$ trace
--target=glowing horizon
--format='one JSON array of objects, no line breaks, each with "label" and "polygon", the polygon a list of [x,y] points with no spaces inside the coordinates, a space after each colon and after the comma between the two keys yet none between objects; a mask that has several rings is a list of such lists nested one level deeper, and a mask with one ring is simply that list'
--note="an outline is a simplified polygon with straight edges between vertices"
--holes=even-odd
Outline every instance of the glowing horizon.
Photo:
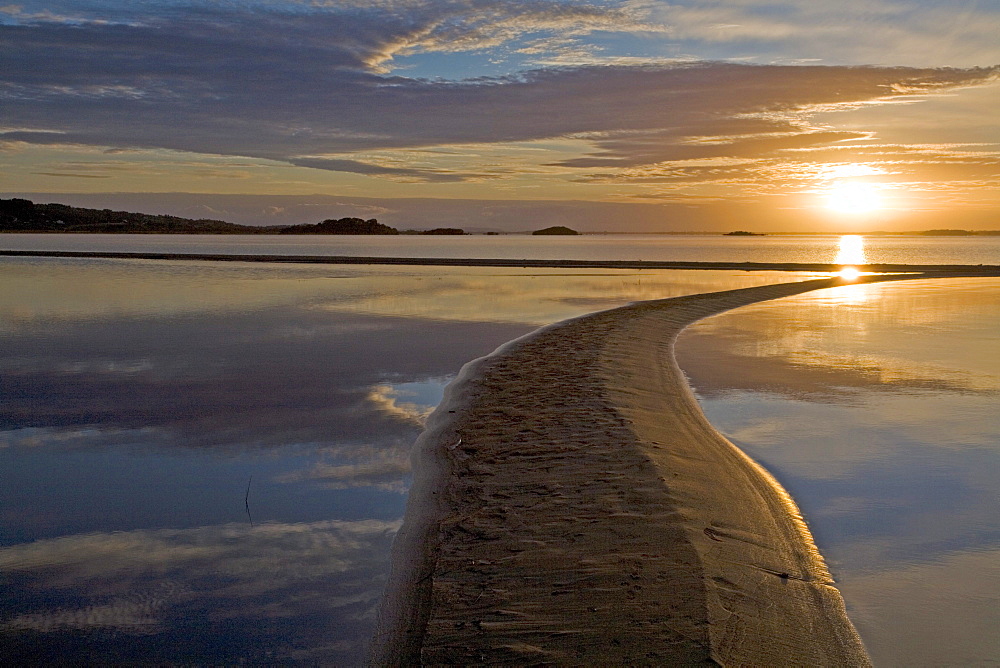
[{"label": "glowing horizon", "polygon": [[[393,0],[387,3],[302,3],[295,0],[257,0],[208,8],[173,0],[144,3],[33,0],[0,8],[0,34],[15,56],[0,77],[6,95],[0,115],[0,167],[5,195],[33,193],[109,195],[113,193],[296,197],[323,195],[374,200],[366,205],[393,215],[419,198],[454,203],[445,222],[456,225],[485,207],[504,230],[522,218],[493,203],[584,202],[595,209],[586,231],[682,231],[717,228],[734,219],[759,232],[776,229],[830,230],[847,218],[886,212],[886,225],[898,230],[940,226],[994,229],[1000,205],[1000,122],[993,111],[1000,103],[1000,6],[958,10],[922,0],[872,5],[879,22],[862,21],[850,9],[758,0],[705,10],[696,0],[642,4],[621,0],[540,0],[532,3]],[[889,210],[885,195],[906,192],[908,200]],[[639,222],[623,211],[660,208]],[[837,202],[817,208],[815,193],[827,194]],[[367,215],[351,203],[343,215]]]}]

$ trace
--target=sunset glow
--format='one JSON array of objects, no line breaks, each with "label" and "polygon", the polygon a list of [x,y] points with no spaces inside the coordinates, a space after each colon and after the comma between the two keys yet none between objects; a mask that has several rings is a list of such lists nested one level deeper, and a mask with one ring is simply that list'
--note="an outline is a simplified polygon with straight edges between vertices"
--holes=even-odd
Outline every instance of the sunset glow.
[{"label": "sunset glow", "polygon": [[858,182],[848,182],[833,186],[828,194],[826,204],[829,209],[839,213],[857,215],[870,214],[880,210],[883,205],[882,198],[877,187],[871,184]]},{"label": "sunset glow", "polygon": [[[27,0],[0,8],[0,41],[13,58],[0,71],[0,195],[89,207],[211,218],[254,225],[296,224],[343,216],[372,217],[401,229],[453,226],[503,231],[525,230],[526,220],[571,220],[580,232],[726,232],[733,222],[753,232],[838,232],[847,221],[898,231],[940,228],[990,229],[1000,207],[1000,116],[1000,4],[872,0],[862,14],[847,6],[786,0],[729,3],[548,0],[520,3],[498,0],[392,0],[387,2],[270,0],[224,3]],[[892,207],[893,217],[875,219],[886,207],[886,194],[906,191],[920,206]]]}]

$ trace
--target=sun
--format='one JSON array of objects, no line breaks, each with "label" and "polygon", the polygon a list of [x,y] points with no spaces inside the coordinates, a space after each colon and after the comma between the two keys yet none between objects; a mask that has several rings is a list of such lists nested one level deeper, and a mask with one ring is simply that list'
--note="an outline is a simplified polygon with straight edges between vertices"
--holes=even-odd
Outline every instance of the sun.
[{"label": "sun", "polygon": [[826,205],[830,210],[847,214],[866,214],[880,210],[883,205],[879,189],[873,184],[858,182],[847,182],[833,185],[828,192]]}]

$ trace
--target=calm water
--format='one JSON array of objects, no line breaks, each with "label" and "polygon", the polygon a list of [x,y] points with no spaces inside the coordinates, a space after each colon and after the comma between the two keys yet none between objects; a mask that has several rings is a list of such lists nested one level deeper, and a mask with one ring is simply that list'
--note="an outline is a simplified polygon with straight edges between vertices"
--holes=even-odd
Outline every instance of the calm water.
[{"label": "calm water", "polygon": [[711,272],[581,272],[407,268],[379,269],[6,258],[0,260],[0,581],[0,645],[7,662],[289,663],[355,665],[364,659],[386,570],[389,546],[402,518],[409,478],[408,450],[446,381],[466,362],[542,324],[639,299],[772,282],[781,275]]},{"label": "calm water", "polygon": [[[844,236],[778,236],[756,237],[635,235],[584,235],[572,237],[541,237],[526,235],[440,237],[412,236],[363,237],[355,236],[283,236],[2,234],[0,238],[0,248],[14,250],[85,250],[96,251],[302,255],[340,255],[384,257],[627,260],[837,263],[844,253]],[[857,254],[857,242],[853,242],[854,258],[849,263],[984,264],[1000,265],[1000,237],[914,237],[866,237],[861,244],[862,254]]]},{"label": "calm water", "polygon": [[[0,258],[0,642],[9,661],[231,663],[359,663],[363,660],[409,480],[408,449],[447,381],[463,363],[539,325],[632,301],[808,278],[806,274],[697,271],[585,271],[395,267],[262,266],[250,264]],[[713,422],[777,474],[801,504],[873,655],[885,666],[995,663],[1000,589],[997,417],[1000,279],[956,279],[840,288],[737,310],[695,326],[682,339],[681,358]],[[836,262],[853,263],[869,246],[836,238]]]},{"label": "calm water", "polygon": [[740,309],[696,324],[680,336],[677,354],[713,424],[776,475],[800,505],[844,595],[851,615],[878,666],[995,665],[1000,659],[1000,410],[1000,279],[951,279],[843,287]]}]

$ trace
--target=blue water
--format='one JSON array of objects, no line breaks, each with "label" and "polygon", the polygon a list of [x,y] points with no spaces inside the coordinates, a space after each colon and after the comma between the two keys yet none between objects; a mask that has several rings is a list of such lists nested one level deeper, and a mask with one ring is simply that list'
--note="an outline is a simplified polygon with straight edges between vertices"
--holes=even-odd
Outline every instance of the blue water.
[{"label": "blue water", "polygon": [[773,275],[738,272],[651,272],[338,267],[2,257],[0,267],[0,644],[10,664],[122,663],[359,665],[363,664],[388,566],[389,545],[400,525],[410,480],[409,451],[427,412],[440,400],[443,386],[466,362],[546,323],[643,298],[757,284],[774,279]]},{"label": "blue water", "polygon": [[1000,388],[1000,279],[969,278],[843,287],[747,307],[697,323],[680,335],[677,354],[713,424],[775,475],[797,501],[846,600],[848,610],[878,666],[990,665],[1000,659],[1000,504],[1000,412],[996,411]]},{"label": "blue water", "polygon": [[[388,564],[388,550],[402,517],[410,477],[408,452],[424,417],[461,365],[542,324],[634,301],[808,278],[779,272],[566,270],[280,265],[0,257],[0,642],[9,663],[288,663],[354,665],[363,662]],[[800,503],[870,649],[884,665],[986,664],[1000,655],[992,628],[1000,625],[996,458],[997,334],[1000,322],[997,278],[844,287],[744,309],[705,321],[690,331],[683,363],[715,424],[774,471]],[[156,244],[187,244],[188,252],[259,252],[227,237],[5,235],[0,238],[110,250],[164,250]],[[506,253],[599,253],[604,237],[563,240],[506,237],[447,240],[404,237],[387,243],[416,242],[427,254],[458,253],[462,243]],[[762,243],[774,254],[782,239],[656,237],[659,253],[705,246],[693,259],[736,259],[710,255]],[[834,262],[876,261],[880,240],[789,238]],[[924,249],[906,261],[974,262],[970,239],[891,239]],[[317,251],[298,238],[252,237],[281,253]],[[415,255],[414,245],[392,247],[377,240],[380,254]],[[638,237],[615,237],[618,249],[644,250]],[[363,240],[321,238],[334,246]]]}]

